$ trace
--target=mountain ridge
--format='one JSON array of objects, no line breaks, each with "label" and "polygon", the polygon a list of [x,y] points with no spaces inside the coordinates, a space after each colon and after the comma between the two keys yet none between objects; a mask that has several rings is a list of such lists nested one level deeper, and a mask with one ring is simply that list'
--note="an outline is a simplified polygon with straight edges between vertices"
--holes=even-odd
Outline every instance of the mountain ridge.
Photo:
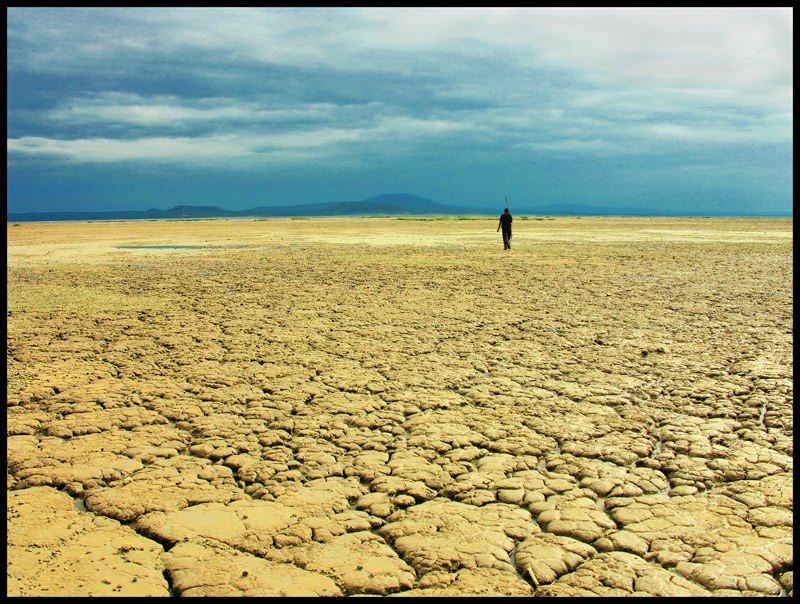
[{"label": "mountain ridge", "polygon": [[[213,205],[180,205],[164,210],[153,208],[146,210],[38,212],[7,212],[7,222],[119,220],[196,219],[209,218],[253,217],[378,216],[483,215],[497,217],[503,210],[502,204],[494,204],[490,210],[488,206],[471,208],[441,204],[425,198],[405,193],[391,193],[378,195],[359,201],[322,202],[281,206],[259,206],[243,210],[229,210]],[[700,212],[685,214],[676,214],[653,209],[613,207],[599,208],[594,206],[566,203],[535,206],[529,203],[512,207],[512,215],[528,214],[542,216],[706,216],[758,216],[791,217],[792,212],[771,214],[747,213],[732,214]]]},{"label": "mountain ridge", "polygon": [[237,217],[309,217],[313,216],[420,215],[466,213],[474,212],[467,208],[440,204],[428,199],[404,193],[384,194],[358,201],[325,202],[284,206],[259,206],[243,210],[228,210],[214,205],[180,205],[164,210],[154,208],[144,211],[127,210],[119,211],[84,211],[7,213],[7,222],[90,220],[174,219]]}]

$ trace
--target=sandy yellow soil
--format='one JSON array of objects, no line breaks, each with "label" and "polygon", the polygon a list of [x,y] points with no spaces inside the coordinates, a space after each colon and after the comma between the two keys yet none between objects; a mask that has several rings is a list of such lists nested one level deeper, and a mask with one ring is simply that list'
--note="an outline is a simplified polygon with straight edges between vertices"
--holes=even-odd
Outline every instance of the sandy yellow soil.
[{"label": "sandy yellow soil", "polygon": [[511,251],[504,251],[496,220],[333,219],[156,221],[7,224],[7,595],[501,595],[773,595],[793,593],[793,275],[791,219],[565,218],[526,220],[516,219]]}]

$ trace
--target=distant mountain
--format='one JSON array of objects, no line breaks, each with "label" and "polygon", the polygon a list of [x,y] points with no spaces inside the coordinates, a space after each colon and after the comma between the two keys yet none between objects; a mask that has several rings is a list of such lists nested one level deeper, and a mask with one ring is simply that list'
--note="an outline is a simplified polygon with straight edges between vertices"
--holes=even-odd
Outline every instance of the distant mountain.
[{"label": "distant mountain", "polygon": [[446,205],[437,203],[431,200],[407,194],[401,193],[380,195],[361,201],[351,201],[305,204],[290,206],[265,206],[234,212],[238,216],[340,216],[411,215],[453,214],[470,212],[467,208]]},{"label": "distant mountain", "polygon": [[234,213],[215,206],[197,206],[181,205],[165,210],[149,210],[146,218],[194,218],[217,217],[222,217],[235,215]]},{"label": "distant mountain", "polygon": [[[470,208],[446,205],[405,193],[379,195],[365,200],[304,204],[285,206],[262,206],[244,210],[228,210],[215,206],[201,206],[179,205],[166,210],[152,209],[145,211],[54,212],[7,213],[7,222],[48,221],[126,220],[167,219],[190,219],[236,217],[301,217],[324,216],[413,216],[436,215],[479,215],[498,216],[504,208],[502,203],[492,207]],[[600,207],[571,204],[554,204],[539,206],[523,202],[511,205],[511,213],[516,216],[530,215],[547,216],[671,216],[677,214],[656,209],[609,207]],[[722,216],[731,215],[721,212],[712,213],[700,211],[694,213],[678,214],[700,216],[707,215]],[[792,216],[792,212],[769,214],[775,216]],[[740,213],[736,215],[760,216],[764,214],[754,213]]]},{"label": "distant mountain", "polygon": [[233,211],[214,206],[195,206],[183,205],[164,210],[152,209],[144,211],[68,212],[45,212],[7,213],[7,222],[46,221],[160,219],[215,218],[222,217],[299,217],[322,216],[373,216],[458,214],[475,213],[467,208],[439,204],[428,199],[402,193],[400,194],[384,194],[361,201],[332,202],[286,206],[262,206],[244,210]]},{"label": "distant mountain", "polygon": [[388,210],[393,210],[393,213],[412,214],[442,214],[463,213],[471,211],[466,208],[439,204],[427,199],[407,194],[400,194],[386,194],[373,197],[361,202],[356,202],[363,204],[372,204],[378,207],[384,207]]}]

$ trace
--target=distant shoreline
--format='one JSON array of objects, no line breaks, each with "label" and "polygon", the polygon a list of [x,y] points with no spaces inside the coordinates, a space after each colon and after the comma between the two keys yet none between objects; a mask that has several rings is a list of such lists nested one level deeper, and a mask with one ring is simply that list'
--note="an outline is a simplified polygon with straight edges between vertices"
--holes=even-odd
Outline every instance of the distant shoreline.
[{"label": "distant shoreline", "polygon": [[[214,205],[179,205],[166,209],[126,210],[21,212],[7,212],[7,222],[117,221],[122,220],[180,220],[234,218],[267,219],[282,218],[333,218],[338,217],[361,218],[427,218],[438,219],[480,217],[497,217],[504,209],[502,204],[492,205],[486,204],[476,207],[442,204],[426,198],[404,193],[392,193],[380,195],[359,201],[326,202],[276,206],[260,206],[237,210],[230,210]],[[595,206],[571,203],[553,203],[536,206],[524,201],[511,208],[513,216],[562,217],[599,217],[603,216],[632,217],[742,217],[789,218],[793,216],[793,211],[766,213],[710,213],[698,211],[686,213],[660,211],[656,208],[609,206],[601,209]]]},{"label": "distant shoreline", "polygon": [[[453,215],[431,215],[427,214],[409,215],[353,215],[267,216],[254,215],[238,216],[197,216],[175,217],[91,217],[87,216],[65,217],[50,217],[47,212],[35,217],[34,213],[22,214],[8,213],[7,224],[18,223],[105,222],[175,222],[225,220],[321,220],[344,219],[382,219],[419,221],[448,220],[473,220],[496,219],[498,214],[481,213]],[[541,214],[520,212],[513,215],[519,220],[542,220],[562,218],[673,218],[706,219],[793,219],[793,214],[729,214],[725,215],[703,214],[569,214],[549,213]]]}]

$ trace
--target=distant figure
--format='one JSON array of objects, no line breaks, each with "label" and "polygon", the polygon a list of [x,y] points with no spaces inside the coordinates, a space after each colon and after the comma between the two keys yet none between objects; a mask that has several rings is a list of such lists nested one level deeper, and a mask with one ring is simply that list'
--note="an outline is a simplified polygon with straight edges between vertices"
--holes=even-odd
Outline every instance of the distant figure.
[{"label": "distant figure", "polygon": [[504,247],[504,249],[510,249],[510,242],[512,235],[512,223],[513,219],[507,207],[499,219],[498,232],[502,227],[502,232]]}]

